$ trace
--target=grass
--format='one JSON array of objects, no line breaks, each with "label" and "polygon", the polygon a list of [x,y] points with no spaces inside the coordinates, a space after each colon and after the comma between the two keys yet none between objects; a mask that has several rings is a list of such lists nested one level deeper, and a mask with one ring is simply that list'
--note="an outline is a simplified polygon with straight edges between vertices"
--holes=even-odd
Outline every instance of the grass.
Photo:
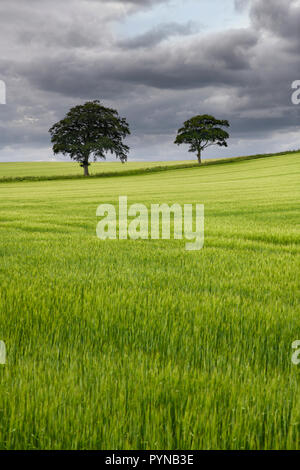
[{"label": "grass", "polygon": [[[69,162],[26,162],[0,163],[0,181],[19,180],[35,180],[58,179],[70,177],[75,178],[83,176],[83,170],[77,162]],[[120,162],[98,162],[92,163],[89,169],[91,176],[99,175],[124,173],[129,171],[132,172],[150,169],[154,169],[161,166],[168,167],[183,165],[195,164],[194,161],[185,161],[180,162],[176,161],[160,162],[127,162],[125,165]]]},{"label": "grass", "polygon": [[[29,164],[26,162],[17,162],[13,163],[0,163],[0,183],[24,181],[44,181],[74,179],[84,179],[80,165],[73,162],[32,162]],[[131,176],[174,170],[189,168],[198,167],[198,163],[194,161],[176,161],[154,162],[129,162],[124,165],[120,162],[109,163],[105,162],[94,162],[90,167],[90,177],[94,177]],[[278,156],[286,156],[290,154],[300,154],[299,150],[290,151],[272,154],[262,154],[238,157],[219,159],[203,160],[201,166],[226,164],[231,163],[237,164],[246,160],[250,160]]]},{"label": "grass", "polygon": [[[0,337],[7,345],[8,364],[0,367],[0,449],[300,449],[299,368],[291,363],[291,343],[300,337],[299,296],[299,155],[292,154],[282,157],[257,159],[226,165],[215,165],[134,176],[69,180],[2,183],[0,187]],[[127,195],[130,203],[204,203],[206,214],[205,248],[199,252],[185,252],[185,241],[101,241],[96,238],[96,208],[101,203],[117,203],[119,195]]]}]

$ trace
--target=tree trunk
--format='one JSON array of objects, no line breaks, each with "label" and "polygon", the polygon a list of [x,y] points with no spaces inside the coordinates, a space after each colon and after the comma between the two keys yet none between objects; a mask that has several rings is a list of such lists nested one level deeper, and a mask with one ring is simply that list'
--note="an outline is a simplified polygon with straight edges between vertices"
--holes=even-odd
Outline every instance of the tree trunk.
[{"label": "tree trunk", "polygon": [[201,150],[198,150],[197,157],[199,165],[201,165]]},{"label": "tree trunk", "polygon": [[83,163],[84,175],[85,176],[89,176],[89,167],[88,163]]}]

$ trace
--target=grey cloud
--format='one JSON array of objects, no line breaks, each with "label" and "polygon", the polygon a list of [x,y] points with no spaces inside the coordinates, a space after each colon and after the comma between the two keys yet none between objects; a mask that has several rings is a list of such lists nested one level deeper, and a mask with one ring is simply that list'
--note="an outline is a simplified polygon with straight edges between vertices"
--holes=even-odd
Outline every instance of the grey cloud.
[{"label": "grey cloud", "polygon": [[160,43],[164,40],[176,36],[184,36],[188,35],[193,34],[198,30],[197,25],[193,22],[189,22],[185,24],[173,23],[165,23],[161,24],[141,35],[125,40],[119,42],[118,45],[125,49],[134,49],[151,47],[155,46]]},{"label": "grey cloud", "polygon": [[300,4],[299,0],[290,0],[286,1],[278,0],[252,0],[251,15],[252,20],[255,27],[263,30],[267,30],[284,39],[288,40],[292,38],[297,39],[300,43]]},{"label": "grey cloud", "polygon": [[[131,142],[134,156],[151,156],[152,148],[160,155],[179,155],[172,143],[176,130],[186,118],[197,113],[209,113],[231,120],[232,143],[242,141],[247,153],[252,139],[254,151],[268,151],[273,142],[287,148],[296,141],[295,132],[299,124],[300,108],[291,105],[291,82],[300,78],[299,56],[299,9],[295,0],[287,0],[283,3],[276,0],[249,0],[251,24],[248,28],[228,30],[212,34],[201,32],[190,38],[188,25],[159,25],[138,37],[121,41],[113,32],[111,21],[117,21],[139,8],[150,7],[161,2],[76,0],[72,11],[61,2],[29,0],[24,3],[2,0],[0,10],[2,22],[1,38],[0,79],[6,80],[9,105],[0,109],[0,149],[23,145],[27,153],[31,147],[50,148],[48,129],[58,119],[62,118],[68,109],[79,102],[97,98],[119,109],[120,113],[128,118],[133,131]],[[245,2],[236,2],[238,8]],[[261,142],[257,149],[254,142]]]},{"label": "grey cloud", "polygon": [[141,85],[164,89],[195,89],[206,86],[217,85],[237,86],[240,82],[247,83],[253,73],[250,66],[251,57],[254,53],[253,49],[257,43],[257,38],[252,31],[237,30],[231,32],[212,35],[207,38],[194,40],[178,47],[174,44],[171,54],[168,46],[156,53],[152,51],[132,54],[130,50],[123,52],[116,51],[110,56],[99,54],[97,62],[75,54],[64,54],[47,59],[41,68],[41,57],[30,64],[20,64],[20,70],[25,77],[36,86],[46,91],[52,91],[66,95],[82,97],[93,91],[94,93],[119,92],[128,85]]},{"label": "grey cloud", "polygon": [[[103,0],[104,2],[109,4],[118,3],[120,4],[125,3],[137,5],[141,7],[148,6],[150,6],[161,3],[167,3],[170,1],[168,0]],[[88,1],[99,1],[97,0],[85,0]]]}]

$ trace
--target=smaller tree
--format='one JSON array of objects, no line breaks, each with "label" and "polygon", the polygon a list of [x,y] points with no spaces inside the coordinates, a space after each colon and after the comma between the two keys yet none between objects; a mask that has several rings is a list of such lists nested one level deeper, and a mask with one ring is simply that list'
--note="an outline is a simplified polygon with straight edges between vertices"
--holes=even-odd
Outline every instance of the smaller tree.
[{"label": "smaller tree", "polygon": [[96,100],[72,108],[67,114],[65,118],[54,125],[49,131],[51,135],[51,140],[54,154],[62,153],[64,155],[69,155],[71,159],[78,161],[84,170],[84,175],[88,176],[89,159],[92,157],[95,162],[98,158],[105,159],[108,152],[114,154],[124,163],[127,159],[127,155],[129,151],[129,147],[123,143],[123,139],[130,134],[130,130],[125,118],[120,118],[116,110],[104,107],[98,100]]},{"label": "smaller tree", "polygon": [[230,127],[228,120],[218,120],[212,116],[208,115],[198,115],[188,120],[184,123],[184,127],[178,130],[178,134],[174,143],[178,145],[185,144],[190,144],[189,152],[193,152],[197,153],[198,162],[201,164],[201,155],[203,150],[210,146],[215,145],[228,147],[226,141],[229,137],[229,134],[221,127]]}]

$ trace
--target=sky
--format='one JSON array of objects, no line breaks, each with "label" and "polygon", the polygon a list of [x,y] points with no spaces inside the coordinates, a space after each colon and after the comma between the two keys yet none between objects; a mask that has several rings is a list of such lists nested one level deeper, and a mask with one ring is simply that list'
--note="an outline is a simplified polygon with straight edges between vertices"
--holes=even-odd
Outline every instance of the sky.
[{"label": "sky", "polygon": [[300,79],[300,0],[179,0],[5,0],[0,1],[0,93],[6,85],[6,104],[0,104],[0,161],[65,161],[64,157],[53,157],[48,130],[54,123],[63,118],[71,107],[98,98],[103,104],[116,109],[129,123],[132,134],[126,142],[131,148],[129,160],[181,160],[193,158],[187,147],[174,145],[177,130],[190,117],[200,114],[211,114],[220,119],[228,119],[231,125],[228,148],[211,147],[203,156],[207,158],[256,154],[300,148],[300,134],[299,130],[300,106],[291,104],[292,82]]}]

